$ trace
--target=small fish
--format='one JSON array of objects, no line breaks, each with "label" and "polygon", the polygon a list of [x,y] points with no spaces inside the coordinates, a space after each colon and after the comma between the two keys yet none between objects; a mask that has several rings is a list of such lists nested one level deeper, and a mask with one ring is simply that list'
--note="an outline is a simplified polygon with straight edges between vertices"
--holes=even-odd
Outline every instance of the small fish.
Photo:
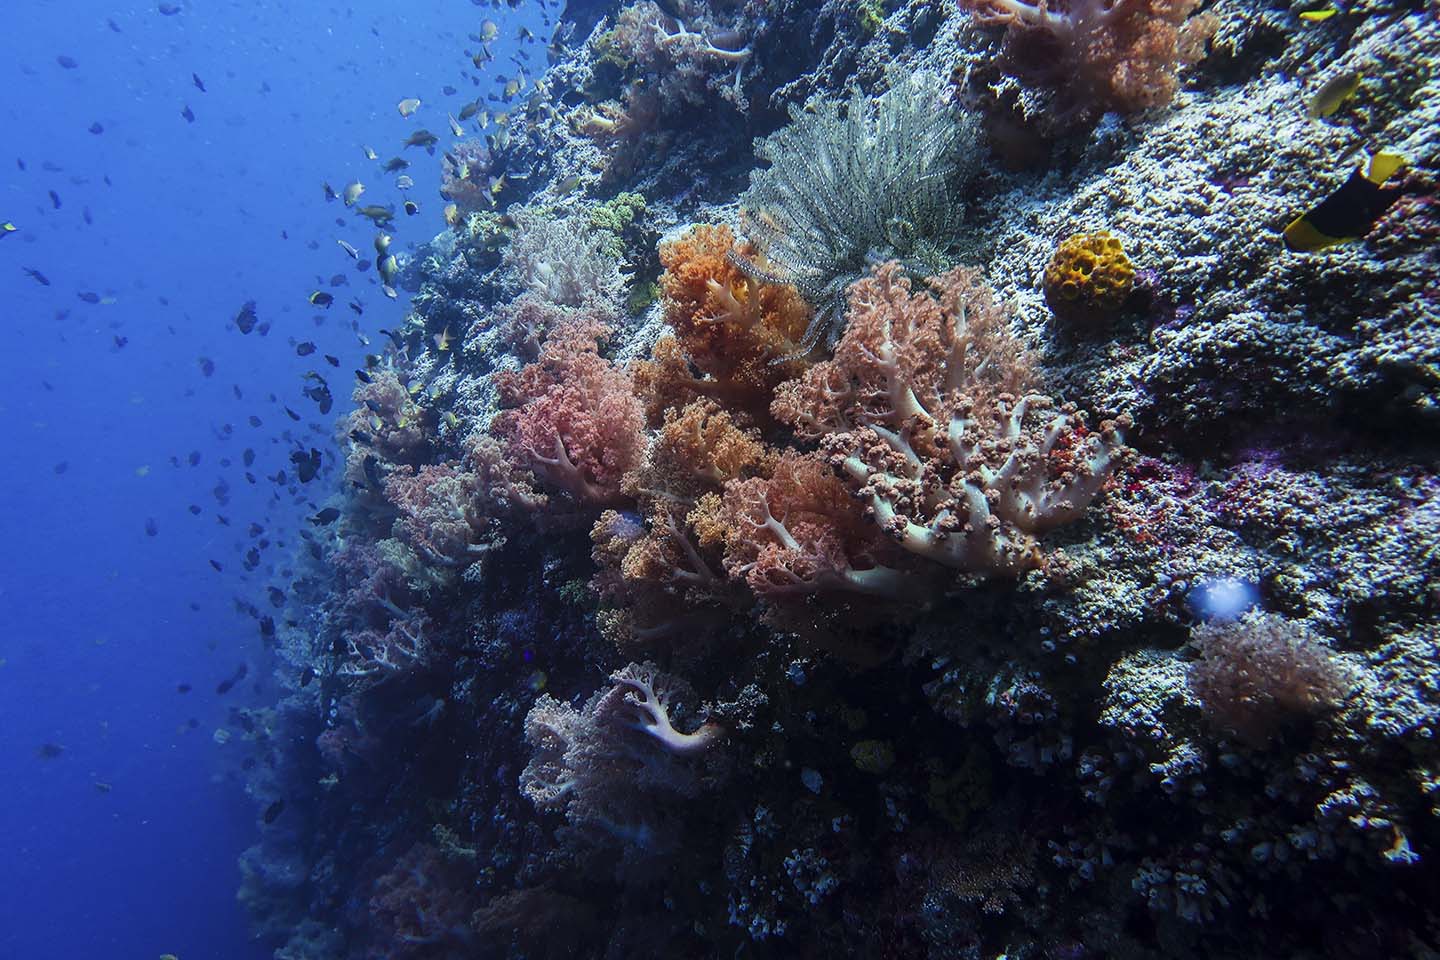
[{"label": "small fish", "polygon": [[179,4],[167,2],[160,2],[157,7],[158,12],[165,16],[173,16],[182,12],[182,8]]},{"label": "small fish", "polygon": [[493,21],[485,18],[480,27],[480,37],[482,41],[488,43],[494,40],[499,34],[499,26]]},{"label": "small fish", "polygon": [[385,163],[382,169],[386,172],[390,173],[394,173],[409,168],[410,162],[402,157],[394,157]]},{"label": "small fish", "polygon": [[296,465],[298,477],[302,483],[307,483],[317,475],[322,463],[322,456],[319,450],[311,447],[308,454],[302,451],[291,452],[290,461]]},{"label": "small fish", "polygon": [[373,242],[374,248],[377,254],[382,257],[387,253],[392,240],[391,236],[382,232],[377,234]]},{"label": "small fish", "polygon": [[334,299],[332,295],[325,291],[317,290],[312,293],[307,299],[313,305],[328,308],[332,304]]},{"label": "small fish", "polygon": [[351,300],[348,304],[351,310],[358,315],[363,315],[364,311],[363,305],[357,300]]},{"label": "small fish", "polygon": [[53,209],[57,210],[61,209],[62,205],[61,199],[56,191],[52,189],[47,192],[52,204]]},{"label": "small fish", "polygon": [[245,302],[239,312],[234,319],[235,324],[242,334],[249,334],[255,327],[257,322],[256,305],[255,301],[251,300]]},{"label": "small fish", "polygon": [[215,364],[210,358],[201,356],[197,361],[202,374],[207,378],[212,376],[215,370]]},{"label": "small fish", "polygon": [[74,58],[67,55],[58,55],[55,60],[59,66],[65,69],[74,69],[78,68],[79,64]]},{"label": "small fish", "polygon": [[1282,232],[1287,249],[1297,252],[1314,252],[1347,241],[1359,239],[1369,232],[1379,218],[1398,200],[1401,193],[1399,186],[1386,184],[1406,163],[1405,157],[1390,151],[1378,151],[1364,164],[1352,171],[1349,178],[1318,204],[1292,221]]},{"label": "small fish", "polygon": [[342,239],[337,239],[337,244],[353,259],[359,259],[359,251],[353,245]]},{"label": "small fish", "polygon": [[99,304],[101,301],[101,297],[95,293],[87,291],[82,291],[77,293],[77,298],[86,303],[92,304]]},{"label": "small fish", "polygon": [[419,204],[411,200],[406,200],[403,204],[403,209],[408,216],[413,216],[419,213]]},{"label": "small fish", "polygon": [[57,758],[65,752],[65,746],[52,742],[47,742],[40,745],[36,750],[36,757],[48,760]]},{"label": "small fish", "polygon": [[181,110],[181,116],[189,123],[194,123],[196,118],[194,113],[190,107],[187,105]]},{"label": "small fish", "polygon": [[1304,11],[1299,14],[1299,18],[1303,21],[1312,23],[1326,21],[1337,14],[1341,11],[1332,4],[1325,7],[1314,10]]},{"label": "small fish", "polygon": [[367,384],[373,383],[373,378],[367,371],[358,369],[355,372],[355,376],[358,381]]},{"label": "small fish", "polygon": [[192,690],[192,685],[189,683],[179,683],[176,688],[176,692],[179,694],[186,694]]},{"label": "small fish", "polygon": [[459,112],[459,120],[463,122],[468,120],[480,112],[483,104],[479,99],[468,103],[462,106]]},{"label": "small fish", "polygon": [[97,121],[92,123],[87,131],[93,135],[101,135],[104,131],[104,127]]},{"label": "small fish", "polygon": [[439,334],[434,335],[433,340],[438,350],[443,352],[450,350],[453,338],[447,325]]},{"label": "small fish", "polygon": [[93,786],[100,794],[108,794],[114,789],[111,783],[100,781],[94,781]]},{"label": "small fish", "polygon": [[156,521],[152,518],[148,518],[145,523],[145,532],[147,536],[154,537],[158,535],[158,527]]},{"label": "small fish", "polygon": [[403,143],[403,148],[407,148],[416,146],[431,150],[438,141],[438,137],[424,128],[421,128],[410,135]]},{"label": "small fish", "polygon": [[465,130],[455,118],[453,115],[447,113],[447,116],[452,134],[458,139],[465,137]]},{"label": "small fish", "polygon": [[354,181],[347,185],[343,191],[343,197],[344,205],[348,207],[353,206],[358,199],[365,191],[364,185],[358,181]]},{"label": "small fish", "polygon": [[1363,76],[1357,71],[1351,70],[1340,73],[1321,86],[1310,99],[1307,106],[1307,114],[1313,118],[1326,118],[1337,112],[1359,89]]},{"label": "small fish", "polygon": [[265,824],[272,824],[282,814],[285,807],[285,803],[283,799],[279,799],[270,804],[263,813],[262,819]]},{"label": "small fish", "polygon": [[341,514],[340,510],[334,507],[328,507],[321,510],[308,519],[315,526],[327,525],[338,519]]},{"label": "small fish", "polygon": [[394,300],[398,300],[398,292],[395,288],[388,284],[382,284],[382,293],[389,299]]},{"label": "small fish", "polygon": [[397,109],[402,117],[408,118],[420,108],[422,101],[417,98],[407,98],[400,101],[397,105]]},{"label": "small fish", "polygon": [[216,693],[222,695],[227,693],[246,677],[248,673],[248,664],[242,662],[231,676],[224,679],[217,686]]},{"label": "small fish", "polygon": [[401,175],[396,179],[395,184],[396,188],[402,191],[408,190],[414,188],[414,182],[412,178],[407,175]]},{"label": "small fish", "polygon": [[207,92],[205,84],[196,73],[192,72],[192,83],[202,93]]},{"label": "small fish", "polygon": [[0,237],[7,236],[12,233],[17,232],[18,229],[14,223],[9,221],[0,222]]},{"label": "small fish", "polygon": [[372,148],[367,145],[363,145],[362,150],[363,154],[368,161],[379,161],[379,156]]},{"label": "small fish", "polygon": [[389,206],[370,205],[363,207],[356,207],[356,212],[370,220],[377,226],[385,226],[394,221],[394,208]]},{"label": "small fish", "polygon": [[302,672],[299,681],[299,687],[304,688],[315,678],[316,674],[313,668],[307,666]]},{"label": "small fish", "polygon": [[395,255],[391,254],[386,256],[377,263],[377,270],[382,278],[384,284],[390,285],[395,277],[398,273],[398,262]]},{"label": "small fish", "polygon": [[69,465],[68,461],[60,461],[54,466],[53,471],[56,475],[62,475],[67,472]]},{"label": "small fish", "polygon": [[338,199],[338,194],[336,193],[328,182],[322,182],[322,185],[326,202],[330,202]]},{"label": "small fish", "polygon": [[313,342],[305,341],[296,345],[296,354],[302,357],[311,355],[317,350],[316,346]]},{"label": "small fish", "polygon": [[335,368],[340,366],[340,359],[330,354],[323,354],[322,356],[329,365]]}]

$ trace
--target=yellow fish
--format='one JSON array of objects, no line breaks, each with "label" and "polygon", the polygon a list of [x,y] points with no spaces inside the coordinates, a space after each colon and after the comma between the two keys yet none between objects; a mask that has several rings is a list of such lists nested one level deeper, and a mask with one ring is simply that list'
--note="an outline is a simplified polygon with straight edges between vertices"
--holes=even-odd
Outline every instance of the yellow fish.
[{"label": "yellow fish", "polygon": [[408,118],[418,110],[421,105],[421,100],[417,98],[408,98],[402,100],[397,104],[397,108],[402,117]]},{"label": "yellow fish", "polygon": [[7,235],[10,233],[16,232],[18,229],[12,222],[6,221],[0,224],[0,236]]},{"label": "yellow fish", "polygon": [[1322,22],[1334,16],[1341,11],[1332,5],[1327,7],[1315,10],[1300,12],[1299,17],[1302,21],[1311,22]]},{"label": "yellow fish", "polygon": [[438,350],[443,352],[449,350],[453,339],[447,325],[441,333],[434,336],[434,341]]},{"label": "yellow fish", "polygon": [[447,224],[452,227],[458,226],[463,221],[459,211],[458,205],[454,203],[449,203],[444,209],[444,217]]},{"label": "yellow fish", "polygon": [[1283,231],[1284,242],[1290,251],[1306,253],[1318,251],[1343,242],[1359,239],[1369,232],[1400,195],[1399,186],[1387,182],[1406,165],[1406,159],[1398,153],[1383,150],[1374,154],[1367,163],[1353,170],[1348,179],[1316,205],[1293,220]]}]

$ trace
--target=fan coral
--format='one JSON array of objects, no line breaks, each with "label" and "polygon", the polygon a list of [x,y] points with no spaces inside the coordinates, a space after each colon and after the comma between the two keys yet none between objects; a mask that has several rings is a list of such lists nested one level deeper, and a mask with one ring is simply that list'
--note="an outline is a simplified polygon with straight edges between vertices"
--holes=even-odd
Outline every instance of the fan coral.
[{"label": "fan coral", "polygon": [[560,323],[546,342],[537,361],[516,372],[504,372],[495,378],[504,404],[514,408],[497,415],[493,430],[506,441],[511,461],[538,474],[543,480],[585,504],[607,505],[619,500],[621,477],[638,464],[644,449],[642,406],[633,393],[631,376],[599,355],[597,340],[609,334],[606,326],[579,316]]},{"label": "fan coral", "polygon": [[738,266],[764,281],[792,283],[818,310],[803,340],[807,351],[823,338],[832,348],[842,329],[845,289],[878,259],[899,259],[915,273],[930,273],[941,267],[941,251],[958,230],[962,210],[956,198],[964,181],[973,175],[976,127],[954,115],[940,78],[919,71],[911,76],[893,74],[891,88],[876,99],[856,92],[843,113],[839,102],[823,102],[809,113],[792,108],[792,123],[756,145],[757,155],[770,166],[756,170],[741,201],[747,231],[773,267],[735,257]]},{"label": "fan coral", "polygon": [[641,365],[637,372],[641,392],[648,396],[652,423],[664,409],[704,395],[764,420],[773,389],[781,382],[799,375],[805,365],[796,352],[811,312],[792,286],[759,283],[742,272],[730,257],[732,250],[740,257],[759,263],[758,249],[749,244],[736,247],[733,232],[726,226],[697,226],[679,238],[660,246],[659,255],[665,271],[660,280],[667,321],[675,331],[677,343],[657,347],[654,359]]},{"label": "fan coral", "polygon": [[1202,656],[1190,669],[1189,683],[1206,714],[1218,725],[1254,747],[1266,744],[1292,720],[1314,717],[1337,708],[1357,683],[1354,672],[1301,624],[1273,614],[1254,613],[1234,621],[1201,625],[1192,632],[1192,640]]},{"label": "fan coral", "polygon": [[1012,574],[1038,565],[1041,557],[1033,535],[1079,518],[1125,450],[1118,432],[1129,420],[1105,421],[1094,434],[1085,425],[1085,415],[1028,390],[1035,378],[1022,345],[1008,332],[1007,317],[973,270],[958,268],[928,281],[936,294],[915,293],[893,261],[850,288],[849,326],[831,361],[814,366],[802,379],[783,385],[772,407],[777,418],[793,425],[802,437],[821,439],[836,468],[848,477],[871,517],[906,551],[966,572]]},{"label": "fan coral", "polygon": [[1059,245],[1044,272],[1044,293],[1048,304],[1057,316],[1079,319],[1104,316],[1113,313],[1123,305],[1131,293],[1134,277],[1134,270],[1119,239],[1102,230],[1091,233],[1075,233]]},{"label": "fan coral", "polygon": [[1176,74],[1180,66],[1192,64],[1204,57],[1204,45],[1219,23],[1210,13],[1191,17],[1200,0],[1072,0],[1057,4],[1024,0],[964,0],[985,22],[1009,24],[1004,43],[1004,64],[1006,72],[1059,90],[1065,114],[1089,118],[1111,110],[1129,113],[1168,105],[1178,86]]}]

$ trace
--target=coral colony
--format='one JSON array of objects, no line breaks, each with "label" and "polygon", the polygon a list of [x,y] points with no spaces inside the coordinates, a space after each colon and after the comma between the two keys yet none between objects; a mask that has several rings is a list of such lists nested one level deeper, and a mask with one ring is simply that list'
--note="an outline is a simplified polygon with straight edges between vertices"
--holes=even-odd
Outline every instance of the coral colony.
[{"label": "coral colony", "polygon": [[[1431,6],[1384,1],[1327,14],[1239,0],[742,2],[738,0],[567,3],[546,71],[531,80],[500,133],[468,133],[442,154],[448,228],[393,264],[411,311],[362,372],[336,435],[346,460],[336,522],[314,532],[272,646],[284,694],[253,725],[273,760],[250,773],[257,808],[288,803],[242,860],[242,899],[277,958],[681,957],[1420,958],[1440,953],[1440,525],[1436,163],[1440,156],[1440,25]],[[1380,148],[1405,161],[1385,211],[1347,224],[1324,249],[1290,250],[1280,235]],[[1314,92],[1348,70],[1342,95],[1307,110]]]}]

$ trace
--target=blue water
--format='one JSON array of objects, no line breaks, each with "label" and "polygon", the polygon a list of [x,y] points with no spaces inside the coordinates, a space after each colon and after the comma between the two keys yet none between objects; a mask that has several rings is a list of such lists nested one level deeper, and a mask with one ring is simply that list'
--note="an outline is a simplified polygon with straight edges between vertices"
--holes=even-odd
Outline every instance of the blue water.
[{"label": "blue water", "polygon": [[[366,182],[365,202],[398,204],[401,195],[360,149],[367,143],[388,159],[417,125],[394,108],[409,95],[458,107],[482,91],[466,81],[468,34],[490,15],[513,37],[515,15],[463,3],[187,2],[169,17],[155,3],[20,0],[6,4],[0,54],[0,218],[19,229],[0,239],[0,310],[7,339],[1,352],[0,593],[0,863],[0,957],[255,958],[269,953],[251,940],[236,899],[236,857],[261,830],[257,808],[243,793],[238,769],[249,754],[239,737],[218,745],[215,730],[234,730],[231,708],[263,703],[268,669],[254,620],[235,611],[235,597],[267,607],[266,586],[284,587],[297,526],[336,488],[322,477],[293,497],[269,480],[301,440],[327,452],[331,424],[301,392],[307,369],[325,374],[341,411],[365,349],[351,328],[350,298],[364,301],[363,331],[399,324],[406,308],[381,296],[374,271],[359,273],[334,241],[342,237],[366,252],[374,229],[323,196],[321,183]],[[437,159],[410,149],[419,216],[397,215],[396,244],[420,242],[442,229]],[[273,330],[244,336],[228,323],[249,298]],[[312,308],[305,298],[337,272],[349,276],[329,311]],[[261,536],[273,540],[253,574],[242,570],[242,553]],[[245,662],[247,679],[223,696],[215,688]],[[251,486],[240,459],[246,447],[257,453]],[[426,123],[443,138],[443,112],[427,111]],[[314,341],[317,354],[297,358],[294,341]],[[230,502],[219,505],[212,491],[223,478]],[[64,749],[49,759],[36,753],[47,743]]]}]

